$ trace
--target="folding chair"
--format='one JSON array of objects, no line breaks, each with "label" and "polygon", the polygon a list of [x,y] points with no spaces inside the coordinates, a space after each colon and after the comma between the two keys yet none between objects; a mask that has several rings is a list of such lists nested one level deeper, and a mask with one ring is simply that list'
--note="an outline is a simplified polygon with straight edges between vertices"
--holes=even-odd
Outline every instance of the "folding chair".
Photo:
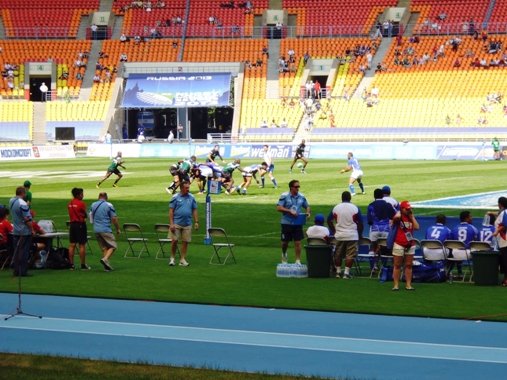
[{"label": "folding chair", "polygon": [[[471,282],[473,277],[473,271],[471,263],[471,259],[470,250],[466,248],[465,243],[458,240],[445,240],[443,246],[449,250],[449,254],[446,259],[449,265],[448,277],[451,278],[451,272],[453,268],[454,263],[463,263],[464,266],[468,266],[469,281]],[[463,277],[462,281],[465,282],[467,274],[463,272]]]},{"label": "folding chair", "polygon": [[[159,244],[159,248],[156,254],[156,259],[163,259],[167,258],[166,253],[164,246],[172,243],[172,239],[170,237],[170,229],[169,224],[155,224],[155,231],[157,236],[157,240]],[[180,256],[179,248],[177,246],[177,252]],[[170,254],[170,252],[167,253]]]},{"label": "folding chair", "polygon": [[361,237],[358,242],[359,250],[356,260],[355,259],[356,265],[356,270],[360,276],[361,274],[360,262],[365,261],[370,265],[370,278],[373,276],[376,263],[375,261],[376,259],[374,254],[372,255],[370,254],[371,240],[366,237]]},{"label": "folding chair", "polygon": [[420,245],[423,252],[423,258],[428,261],[445,261],[447,257],[447,250],[444,246],[442,242],[438,240],[421,240]]},{"label": "folding chair", "polygon": [[389,252],[391,251],[387,249],[387,239],[383,238],[379,238],[377,241],[377,244],[379,248],[380,265],[378,269],[379,269],[379,278],[380,276],[382,267],[388,267],[390,263],[392,267],[393,263],[393,259],[392,252]]},{"label": "folding chair", "polygon": [[[233,251],[234,244],[230,243],[228,236],[223,228],[209,228],[208,233],[211,238],[214,251],[209,263],[214,264],[224,265],[230,256],[236,264],[236,260]],[[219,252],[224,247],[228,252],[226,258],[222,261]],[[213,262],[215,255],[218,262]]]},{"label": "folding chair", "polygon": [[490,245],[490,243],[483,241],[474,241],[470,242],[470,252],[485,251],[491,251],[495,249]]},{"label": "folding chair", "polygon": [[[145,251],[149,257],[150,255],[149,250],[147,245],[148,239],[144,237],[142,230],[139,224],[131,223],[123,223],[123,228],[128,245],[126,252],[125,250],[124,258],[128,258],[129,250],[132,254],[131,258],[135,257],[140,258]],[[136,245],[141,245],[140,249],[136,255],[136,250],[134,249]]]},{"label": "folding chair", "polygon": [[307,238],[307,244],[309,245],[313,245],[326,246],[330,245],[329,242],[323,239],[319,238]]}]

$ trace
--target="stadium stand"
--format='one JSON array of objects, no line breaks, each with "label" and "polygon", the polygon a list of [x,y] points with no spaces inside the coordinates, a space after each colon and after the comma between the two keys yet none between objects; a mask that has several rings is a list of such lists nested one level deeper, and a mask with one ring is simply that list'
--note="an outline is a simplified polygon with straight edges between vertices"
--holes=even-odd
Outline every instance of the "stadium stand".
[{"label": "stadium stand", "polygon": [[1,0],[0,5],[2,19],[5,26],[7,37],[24,38],[57,38],[76,37],[80,22],[82,16],[86,16],[99,9],[99,0],[42,0],[34,2]]},{"label": "stadium stand", "polygon": [[[24,67],[27,62],[55,62],[55,67],[56,101],[45,104],[48,133],[61,123],[68,121],[78,123],[78,136],[97,137],[111,105],[115,82],[124,62],[176,62],[187,63],[210,62],[242,62],[245,70],[241,72],[240,103],[235,105],[237,124],[233,132],[238,134],[240,141],[292,141],[305,126],[304,83],[313,77],[311,65],[306,65],[302,55],[307,52],[312,60],[324,59],[332,62],[337,72],[321,85],[328,90],[313,113],[313,128],[309,127],[306,136],[313,141],[330,141],[340,139],[477,139],[481,133],[494,134],[504,125],[507,112],[502,93],[507,85],[507,55],[503,53],[507,40],[504,34],[494,34],[507,24],[507,0],[413,0],[409,2],[411,12],[418,15],[416,24],[402,37],[385,39],[380,53],[380,39],[372,39],[372,33],[384,10],[399,3],[395,0],[357,0],[351,3],[328,0],[281,0],[297,38],[284,38],[275,44],[255,31],[269,6],[269,0],[254,0],[252,10],[237,0],[232,8],[228,2],[201,0],[144,1],[116,0],[112,2],[112,12],[123,22],[116,26],[115,38],[101,42],[77,39],[78,28],[89,25],[90,18],[81,19],[99,9],[99,0],[43,0],[36,2],[0,0],[1,17],[6,39],[0,41],[0,66],[3,71],[0,83],[1,127],[13,126],[22,141],[32,136],[34,105],[28,101],[27,74]],[[357,54],[358,47],[367,47],[380,66],[367,71],[365,53]],[[292,49],[296,52],[294,62],[277,72],[276,63]],[[262,52],[269,46],[276,46],[277,53],[268,58]],[[88,62],[88,55],[95,57],[98,50],[102,51],[97,61]],[[130,38],[122,43],[117,37],[121,32]],[[80,91],[86,76],[89,80],[85,92]],[[275,96],[268,92],[273,81],[276,87]]]}]

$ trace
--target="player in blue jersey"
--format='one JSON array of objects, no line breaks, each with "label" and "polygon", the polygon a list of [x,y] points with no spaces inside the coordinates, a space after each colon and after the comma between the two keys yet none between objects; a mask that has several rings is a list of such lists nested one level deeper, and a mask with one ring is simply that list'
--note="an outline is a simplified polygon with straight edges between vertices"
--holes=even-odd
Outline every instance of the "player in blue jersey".
[{"label": "player in blue jersey", "polygon": [[491,248],[496,250],[496,239],[494,239],[494,235],[495,229],[494,225],[495,223],[496,217],[495,213],[487,212],[484,217],[483,222],[481,226],[478,230],[478,240],[490,244]]},{"label": "player in blue jersey", "polygon": [[[383,193],[381,189],[375,189],[374,194],[374,201],[368,205],[367,212],[367,221],[370,227],[369,237],[371,242],[370,250],[374,252],[375,256],[378,252],[377,239],[387,238],[390,228],[390,220],[395,216],[395,211],[393,207],[383,199]],[[370,262],[372,270],[376,270],[376,260],[371,260]]]},{"label": "player in blue jersey", "polygon": [[[264,161],[268,166],[267,173],[271,180],[274,186],[274,188],[278,188],[278,185],[273,173],[274,173],[274,161],[270,150],[268,145],[264,145],[263,148],[263,157]],[[261,177],[261,187],[264,188],[265,182],[265,177],[263,174]]]},{"label": "player in blue jersey", "polygon": [[[446,225],[446,216],[442,214],[438,214],[436,217],[435,224],[427,228],[425,236],[425,240],[439,240],[442,244],[446,240],[451,239],[451,231]],[[447,256],[447,251],[444,247],[444,252],[440,249],[434,249],[424,248],[423,253],[424,257],[430,260],[434,260],[445,259]]]},{"label": "player in blue jersey", "polygon": [[256,178],[257,173],[262,176],[267,172],[268,167],[266,161],[261,164],[256,164],[245,167],[242,169],[243,181],[240,185],[236,187],[237,194],[246,195],[247,189],[251,183],[252,177],[254,178],[257,184],[259,184],[259,180]]},{"label": "player in blue jersey", "polygon": [[349,152],[347,156],[348,161],[347,162],[347,166],[340,171],[341,174],[351,171],[349,182],[349,190],[352,196],[356,195],[355,194],[354,182],[358,181],[357,182],[361,190],[361,194],[365,194],[364,186],[362,182],[363,170],[362,172],[361,167],[357,159],[353,157],[353,153]]},{"label": "player in blue jersey", "polygon": [[[449,255],[456,259],[460,259],[467,260],[469,254],[470,242],[478,239],[478,231],[476,227],[472,225],[472,217],[470,211],[462,211],[460,214],[460,223],[454,227],[451,231],[451,238],[454,240],[458,240],[464,243],[466,248],[467,252],[463,252],[462,250],[452,250]],[[462,267],[461,262],[457,262],[458,277],[462,276]],[[448,274],[450,274],[454,266],[454,262],[451,262],[448,269]]]}]

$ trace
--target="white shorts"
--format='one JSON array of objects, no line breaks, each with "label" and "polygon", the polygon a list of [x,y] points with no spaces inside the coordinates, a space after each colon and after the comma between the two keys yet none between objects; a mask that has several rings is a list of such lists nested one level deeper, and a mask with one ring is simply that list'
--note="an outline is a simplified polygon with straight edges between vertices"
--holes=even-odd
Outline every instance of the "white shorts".
[{"label": "white shorts", "polygon": [[353,170],[350,176],[352,178],[357,180],[358,179],[362,177],[363,175],[363,171],[361,170]]},{"label": "white shorts", "polygon": [[380,231],[370,231],[369,236],[369,238],[371,242],[375,242],[379,239],[386,239],[388,235],[388,232]]},{"label": "white shorts", "polygon": [[414,245],[410,247],[406,248],[402,246],[395,243],[394,242],[392,253],[393,256],[399,256],[403,257],[405,255],[411,255],[413,256],[415,254],[416,246]]},{"label": "white shorts", "polygon": [[435,260],[433,261],[440,260],[444,260],[447,256],[447,249],[444,248],[444,252],[442,252],[442,249],[424,248],[423,251],[424,258],[428,260]]}]

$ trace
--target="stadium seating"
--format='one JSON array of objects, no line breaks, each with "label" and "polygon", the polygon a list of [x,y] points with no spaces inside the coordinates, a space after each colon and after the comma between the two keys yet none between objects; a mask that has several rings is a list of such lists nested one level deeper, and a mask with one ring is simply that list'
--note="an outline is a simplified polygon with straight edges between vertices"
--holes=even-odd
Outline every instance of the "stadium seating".
[{"label": "stadium seating", "polygon": [[24,101],[0,101],[0,133],[2,141],[17,140],[31,140],[33,127],[33,103]]},{"label": "stadium seating", "polygon": [[480,31],[482,24],[485,19],[487,9],[490,2],[487,0],[411,0],[411,12],[417,12],[420,14],[414,32],[425,34],[465,34],[472,33],[469,23],[473,19],[473,29]]},{"label": "stadium seating", "polygon": [[2,19],[6,30],[6,37],[27,38],[55,38],[76,37],[82,15],[88,15],[99,8],[99,0],[59,0],[55,1],[51,0],[42,0],[34,2],[0,0],[0,6]]},{"label": "stadium seating", "polygon": [[314,36],[336,34],[344,35],[369,33],[373,26],[379,14],[383,12],[386,7],[396,6],[397,0],[362,0],[351,2],[339,2],[332,0],[325,0],[319,1],[316,7],[316,3],[310,0],[283,0],[283,8],[288,10],[288,14],[297,14],[297,35]]}]

